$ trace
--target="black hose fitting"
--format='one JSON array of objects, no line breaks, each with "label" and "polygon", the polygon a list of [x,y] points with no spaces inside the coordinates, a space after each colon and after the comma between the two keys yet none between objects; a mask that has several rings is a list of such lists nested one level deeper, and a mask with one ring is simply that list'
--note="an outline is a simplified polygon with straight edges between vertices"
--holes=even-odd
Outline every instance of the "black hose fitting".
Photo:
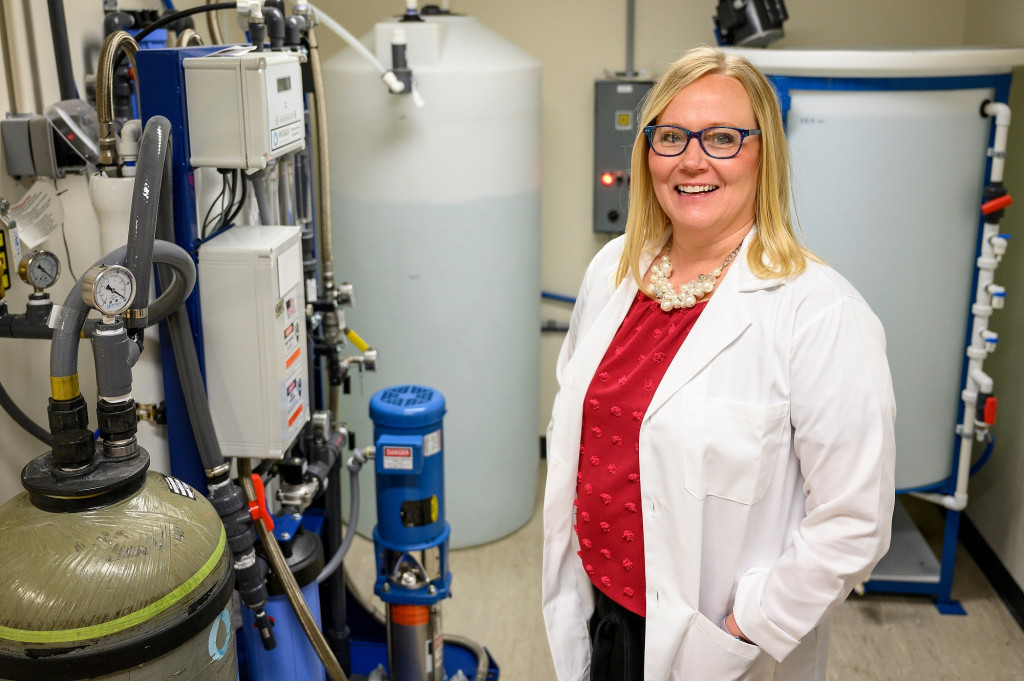
[{"label": "black hose fitting", "polygon": [[87,464],[93,457],[95,449],[93,434],[88,428],[88,406],[83,396],[80,394],[70,400],[56,400],[50,397],[48,407],[48,419],[52,440],[51,444],[53,460],[57,465],[66,468],[74,468]]},{"label": "black hose fitting", "polygon": [[121,442],[133,438],[137,432],[137,419],[136,404],[134,399],[130,398],[124,402],[112,403],[100,398],[96,409],[99,433],[102,439],[108,442]]}]

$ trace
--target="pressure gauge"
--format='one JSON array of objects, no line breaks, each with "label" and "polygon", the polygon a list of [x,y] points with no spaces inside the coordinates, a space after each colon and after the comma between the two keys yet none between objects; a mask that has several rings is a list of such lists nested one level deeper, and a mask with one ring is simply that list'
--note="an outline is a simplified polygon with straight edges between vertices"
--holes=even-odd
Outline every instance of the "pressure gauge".
[{"label": "pressure gauge", "polygon": [[18,267],[18,272],[23,281],[37,289],[44,289],[53,285],[58,278],[60,271],[60,264],[56,255],[48,251],[38,250],[29,254],[22,259]]},{"label": "pressure gauge", "polygon": [[98,310],[105,315],[117,315],[128,309],[134,298],[136,291],[136,280],[130,270],[123,266],[117,265],[106,266],[100,265],[90,269],[82,278],[82,297],[86,304]]}]

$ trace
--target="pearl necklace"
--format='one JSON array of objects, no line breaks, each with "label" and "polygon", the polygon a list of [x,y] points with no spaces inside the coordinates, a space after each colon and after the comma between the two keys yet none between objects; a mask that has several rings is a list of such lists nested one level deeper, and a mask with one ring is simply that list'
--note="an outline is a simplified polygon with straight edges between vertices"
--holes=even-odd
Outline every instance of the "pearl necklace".
[{"label": "pearl necklace", "polygon": [[672,246],[672,241],[670,237],[660,264],[656,264],[651,267],[650,283],[647,288],[648,293],[660,301],[660,306],[663,311],[668,312],[674,309],[694,307],[698,299],[712,292],[718,278],[722,276],[722,272],[733,260],[741,249],[738,245],[726,258],[720,267],[707,274],[701,274],[695,279],[681,285],[677,293],[669,279],[672,273],[672,267],[669,256]]}]

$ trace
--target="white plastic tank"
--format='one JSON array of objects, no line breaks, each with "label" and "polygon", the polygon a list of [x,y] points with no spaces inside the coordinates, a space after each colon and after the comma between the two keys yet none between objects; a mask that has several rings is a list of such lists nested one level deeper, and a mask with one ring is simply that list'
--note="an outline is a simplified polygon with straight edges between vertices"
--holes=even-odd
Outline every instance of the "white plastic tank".
[{"label": "white plastic tank", "polygon": [[853,283],[880,317],[886,332],[887,350],[897,403],[896,487],[902,491],[933,487],[953,475],[953,464],[975,259],[991,120],[979,113],[985,100],[1007,101],[1011,68],[1024,62],[1024,49],[946,49],[905,51],[738,50],[770,76],[780,93],[792,155],[796,211],[809,247]]},{"label": "white plastic tank", "polygon": [[[367,401],[379,388],[415,382],[441,391],[447,402],[445,456],[446,506],[453,548],[477,545],[503,537],[526,523],[532,514],[536,494],[539,453],[538,437],[540,286],[540,63],[468,16],[425,16],[423,22],[381,22],[362,41],[387,68],[392,65],[391,44],[395,29],[404,30],[408,44],[407,60],[424,107],[418,107],[414,96],[388,94],[376,70],[350,48],[324,63],[329,116],[334,262],[337,280],[354,283],[356,306],[345,312],[348,325],[381,353],[378,371],[353,377],[352,394],[343,398],[343,417],[366,445],[373,434]],[[362,475],[360,532],[368,535],[376,521],[373,475]]]}]

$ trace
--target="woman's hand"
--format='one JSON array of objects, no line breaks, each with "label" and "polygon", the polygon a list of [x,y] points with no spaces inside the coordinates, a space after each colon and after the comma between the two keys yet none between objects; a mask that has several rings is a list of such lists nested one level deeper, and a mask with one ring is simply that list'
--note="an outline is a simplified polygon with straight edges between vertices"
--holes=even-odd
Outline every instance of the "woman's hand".
[{"label": "woman's hand", "polygon": [[730,613],[725,619],[724,623],[727,631],[736,638],[753,645],[753,642],[745,636],[736,623],[733,613]]}]

